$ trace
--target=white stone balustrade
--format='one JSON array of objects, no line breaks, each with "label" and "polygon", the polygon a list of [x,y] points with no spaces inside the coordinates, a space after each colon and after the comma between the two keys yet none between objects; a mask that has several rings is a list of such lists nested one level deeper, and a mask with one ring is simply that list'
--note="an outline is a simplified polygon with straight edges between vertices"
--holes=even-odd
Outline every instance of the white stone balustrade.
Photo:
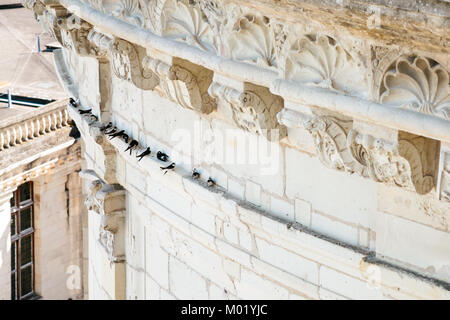
[{"label": "white stone balustrade", "polygon": [[0,151],[10,148],[51,132],[59,129],[68,125],[69,117],[65,105],[59,107],[56,109],[48,112],[37,114],[33,114],[33,117],[3,128],[0,128]]}]

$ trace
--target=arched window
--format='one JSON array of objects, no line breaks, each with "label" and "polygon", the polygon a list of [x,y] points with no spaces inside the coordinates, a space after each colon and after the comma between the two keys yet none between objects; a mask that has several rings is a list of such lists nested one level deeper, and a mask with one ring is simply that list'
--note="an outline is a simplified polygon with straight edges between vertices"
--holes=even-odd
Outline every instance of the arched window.
[{"label": "arched window", "polygon": [[27,299],[34,295],[34,215],[33,186],[32,182],[28,182],[19,186],[12,196],[11,203],[11,300]]}]

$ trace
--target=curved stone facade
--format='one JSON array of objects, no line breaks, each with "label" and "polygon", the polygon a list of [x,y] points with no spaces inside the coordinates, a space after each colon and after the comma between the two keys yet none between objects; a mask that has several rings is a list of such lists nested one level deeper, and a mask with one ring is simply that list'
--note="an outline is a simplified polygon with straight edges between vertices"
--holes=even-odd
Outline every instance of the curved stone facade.
[{"label": "curved stone facade", "polygon": [[179,0],[137,1],[51,0],[24,3],[64,47],[54,55],[61,80],[75,101],[67,108],[83,137],[86,204],[89,211],[89,297],[93,299],[239,299],[355,299],[450,298],[450,122],[449,52],[448,23],[450,3],[430,0],[430,6],[408,5],[403,1],[375,1],[362,4],[325,1],[189,1]]}]

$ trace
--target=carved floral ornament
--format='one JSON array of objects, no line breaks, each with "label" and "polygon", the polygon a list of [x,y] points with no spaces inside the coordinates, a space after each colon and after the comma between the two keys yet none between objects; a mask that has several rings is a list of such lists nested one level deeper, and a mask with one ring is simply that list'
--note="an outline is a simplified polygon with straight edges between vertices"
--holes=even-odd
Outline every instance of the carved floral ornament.
[{"label": "carved floral ornament", "polygon": [[283,110],[278,116],[280,123],[295,128],[301,127],[305,129],[312,135],[317,154],[322,163],[329,168],[358,174],[378,182],[387,183],[416,190],[419,194],[427,194],[434,186],[434,175],[435,163],[426,156],[435,154],[438,147],[437,141],[405,133],[399,136],[397,142],[391,142],[376,138],[368,134],[363,134],[354,129],[352,121],[329,115],[308,115],[293,111]]},{"label": "carved floral ornament", "polygon": [[243,91],[241,91],[213,82],[208,91],[211,96],[228,104],[232,111],[234,123],[239,127],[247,131],[264,136],[270,141],[275,140],[280,140],[286,136],[286,128],[278,123],[276,116],[283,108],[283,99],[270,93],[266,90],[260,88],[260,90],[250,88]]}]

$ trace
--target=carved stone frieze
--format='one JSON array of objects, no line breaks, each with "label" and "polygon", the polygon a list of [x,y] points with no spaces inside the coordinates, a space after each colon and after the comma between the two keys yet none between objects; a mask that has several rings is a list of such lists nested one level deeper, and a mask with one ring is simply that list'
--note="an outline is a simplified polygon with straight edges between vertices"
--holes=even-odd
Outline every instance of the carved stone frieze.
[{"label": "carved stone frieze", "polygon": [[262,67],[273,69],[277,69],[279,62],[279,53],[286,37],[283,33],[283,29],[281,25],[271,21],[270,17],[251,14],[245,14],[237,7],[232,11],[233,19],[228,20],[228,24],[225,26],[226,30],[226,50],[225,54],[233,59],[246,62],[252,63]]},{"label": "carved stone frieze", "polygon": [[234,123],[239,127],[247,131],[265,136],[269,140],[278,140],[286,137],[286,128],[278,123],[276,116],[279,111],[283,108],[283,99],[272,94],[265,88],[253,86],[253,90],[249,88],[242,91],[228,87],[217,82],[213,82],[209,89],[210,95],[228,104],[232,111]]},{"label": "carved stone frieze", "polygon": [[392,105],[397,107],[410,109],[419,112],[438,116],[448,120],[450,119],[450,91],[449,72],[441,65],[438,62],[428,58],[419,56],[407,57],[402,56],[395,61],[385,72],[381,80],[378,93],[380,102]]},{"label": "carved stone frieze", "polygon": [[426,194],[435,186],[436,154],[438,147],[438,141],[398,131],[398,137],[396,141],[388,141],[374,137],[369,134],[360,133],[353,128],[353,121],[343,119],[330,115],[310,115],[284,109],[278,116],[280,123],[293,128],[303,127],[312,135],[318,157],[327,167],[352,173],[357,173],[363,177],[367,177],[377,182],[382,182],[413,189],[420,194]]},{"label": "carved stone frieze", "polygon": [[286,62],[284,68],[284,75],[286,79],[298,81],[304,83],[309,84],[336,91],[358,95],[363,92],[367,91],[366,80],[364,77],[364,72],[360,67],[355,59],[334,38],[324,35],[307,35],[299,39],[296,39],[290,47],[286,55]]},{"label": "carved stone frieze", "polygon": [[105,249],[111,262],[119,262],[125,260],[124,240],[125,216],[125,190],[119,185],[110,185],[101,180],[93,170],[84,170],[79,173],[81,177],[90,181],[87,192],[85,203],[87,209],[100,215],[99,241]]},{"label": "carved stone frieze", "polygon": [[209,94],[207,90],[213,75],[212,71],[206,69],[181,60],[176,60],[169,64],[158,59],[151,58],[147,56],[144,62],[144,68],[156,74],[159,78],[159,85],[155,89],[162,95],[185,108],[192,109],[205,114],[208,114],[216,110],[216,104],[214,100]]},{"label": "carved stone frieze", "polygon": [[161,35],[172,38],[178,41],[181,41],[205,51],[213,52],[213,53],[217,52],[218,45],[217,38],[214,34],[212,29],[205,15],[196,1],[174,0],[165,0],[164,5],[162,9],[160,21],[161,25]]}]

